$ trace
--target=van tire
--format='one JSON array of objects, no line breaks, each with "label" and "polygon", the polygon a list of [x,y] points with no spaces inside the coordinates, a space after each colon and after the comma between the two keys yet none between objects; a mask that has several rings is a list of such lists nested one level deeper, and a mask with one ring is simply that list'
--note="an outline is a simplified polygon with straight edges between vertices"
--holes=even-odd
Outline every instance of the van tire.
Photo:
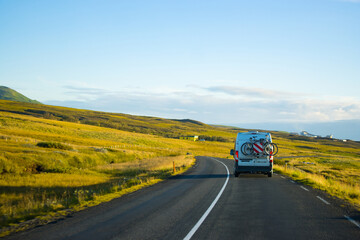
[{"label": "van tire", "polygon": [[274,172],[268,172],[268,177],[272,177],[273,173]]},{"label": "van tire", "polygon": [[240,176],[239,175],[239,172],[235,172],[234,175],[236,177]]}]

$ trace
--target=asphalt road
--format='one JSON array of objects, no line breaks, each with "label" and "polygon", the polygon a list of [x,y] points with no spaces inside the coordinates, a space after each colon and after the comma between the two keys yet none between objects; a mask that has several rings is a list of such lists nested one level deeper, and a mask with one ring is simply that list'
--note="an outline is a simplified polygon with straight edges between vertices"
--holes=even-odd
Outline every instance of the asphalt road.
[{"label": "asphalt road", "polygon": [[[231,174],[233,161],[225,159],[218,159],[206,157],[198,157],[197,164],[185,174],[170,179],[155,185],[112,201],[74,214],[66,219],[7,237],[9,239],[139,239],[207,239],[344,239],[360,239],[359,213],[355,212],[349,213],[334,200],[318,191],[306,186],[293,182],[281,175],[274,175],[271,179],[264,175],[256,175],[244,174],[237,178],[227,172],[226,165]],[[352,218],[357,221],[351,223]]]}]

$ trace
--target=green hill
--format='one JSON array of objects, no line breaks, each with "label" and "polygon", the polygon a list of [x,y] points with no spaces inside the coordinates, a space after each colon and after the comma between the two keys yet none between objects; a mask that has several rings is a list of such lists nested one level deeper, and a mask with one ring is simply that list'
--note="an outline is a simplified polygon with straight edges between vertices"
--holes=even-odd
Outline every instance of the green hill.
[{"label": "green hill", "polygon": [[41,103],[35,100],[32,100],[23,95],[16,91],[10,88],[4,86],[0,86],[0,99],[14,101],[29,103],[32,103],[41,104]]},{"label": "green hill", "polygon": [[234,133],[240,129],[238,129],[232,132],[228,128],[211,126],[200,122],[188,119],[176,120],[153,117],[128,115],[130,114],[112,113],[95,111],[53,106],[41,104],[37,104],[17,102],[12,102],[0,100],[0,110],[24,115],[30,115],[36,117],[61,121],[78,123],[132,132],[142,133],[161,136],[169,138],[179,138],[180,136],[197,135],[206,140],[226,142],[233,141]]}]

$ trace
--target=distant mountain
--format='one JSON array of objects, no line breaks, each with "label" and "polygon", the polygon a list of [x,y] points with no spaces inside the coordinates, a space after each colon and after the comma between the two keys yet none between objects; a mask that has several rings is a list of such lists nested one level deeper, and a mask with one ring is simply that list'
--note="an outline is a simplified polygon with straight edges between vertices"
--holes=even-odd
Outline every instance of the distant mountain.
[{"label": "distant mountain", "polygon": [[16,91],[10,88],[4,86],[0,86],[0,99],[5,100],[16,101],[21,102],[32,103],[41,104],[41,103],[35,100],[32,100],[23,95]]}]

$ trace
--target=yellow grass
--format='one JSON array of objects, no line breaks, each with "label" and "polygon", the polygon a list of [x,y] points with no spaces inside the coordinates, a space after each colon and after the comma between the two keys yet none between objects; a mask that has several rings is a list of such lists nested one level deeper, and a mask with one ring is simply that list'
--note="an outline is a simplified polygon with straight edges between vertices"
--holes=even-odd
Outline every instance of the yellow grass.
[{"label": "yellow grass", "polygon": [[[101,203],[156,183],[162,180],[169,175],[183,172],[194,163],[194,158],[191,154],[186,156],[164,157],[137,160],[129,162],[116,163],[98,166],[82,174],[45,173],[26,175],[1,175],[0,181],[1,189],[5,189],[0,196],[0,212],[2,217],[3,225],[18,222],[32,217],[48,215],[53,216],[52,212],[58,212],[60,216],[62,210],[71,208],[76,211]],[[175,163],[176,173],[173,172],[173,163]],[[5,227],[4,234],[8,233]],[[13,227],[13,231],[18,228]]]},{"label": "yellow grass", "polygon": [[190,166],[193,162],[194,161],[193,156],[189,155],[190,156],[179,155],[181,156],[169,157],[160,157],[149,159],[142,159],[134,161],[111,164],[98,166],[96,168],[99,170],[109,170],[113,171],[116,170],[123,171],[131,169],[136,170],[146,170],[151,171],[165,169],[169,169],[173,168],[173,163],[175,163],[175,168],[179,169],[183,167]]},{"label": "yellow grass", "polygon": [[10,175],[6,174],[4,175],[0,175],[0,186],[15,187],[38,187],[42,188],[49,187],[47,188],[64,187],[77,187],[86,186],[103,183],[107,182],[110,178],[106,175],[94,174],[89,175],[85,174],[80,174],[72,173],[74,174],[60,173],[41,173],[39,174],[33,174],[18,176]]}]

